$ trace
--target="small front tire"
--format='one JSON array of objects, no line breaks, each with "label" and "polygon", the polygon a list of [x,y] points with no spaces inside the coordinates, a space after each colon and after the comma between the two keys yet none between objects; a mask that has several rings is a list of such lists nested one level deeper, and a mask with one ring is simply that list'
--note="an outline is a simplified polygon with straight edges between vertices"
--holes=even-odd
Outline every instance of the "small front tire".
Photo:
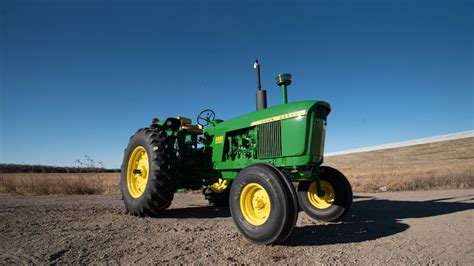
[{"label": "small front tire", "polygon": [[353,198],[352,188],[346,177],[342,173],[335,169],[330,167],[322,166],[319,173],[321,188],[324,193],[321,197],[317,195],[316,181],[301,181],[298,185],[298,201],[302,210],[312,218],[318,220],[329,222],[339,221],[349,210],[351,206]]},{"label": "small front tire", "polygon": [[294,190],[290,182],[286,182],[281,178],[287,178],[273,166],[266,164],[254,164],[240,171],[233,183],[230,193],[230,209],[234,223],[239,231],[246,239],[259,244],[267,244],[282,243],[291,233],[295,225],[298,213],[297,208],[296,195],[293,197],[290,191]]}]

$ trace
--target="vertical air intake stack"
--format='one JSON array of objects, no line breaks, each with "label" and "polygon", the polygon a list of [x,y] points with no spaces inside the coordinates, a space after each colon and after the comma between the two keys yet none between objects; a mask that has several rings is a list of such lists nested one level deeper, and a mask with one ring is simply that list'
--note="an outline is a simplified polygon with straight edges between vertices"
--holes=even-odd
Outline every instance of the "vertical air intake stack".
[{"label": "vertical air intake stack", "polygon": [[276,78],[277,82],[276,82],[278,86],[282,87],[282,104],[284,104],[288,103],[287,92],[287,87],[291,84],[292,80],[291,81],[292,77],[291,74],[285,73],[280,73]]},{"label": "vertical air intake stack", "polygon": [[254,64],[254,68],[256,69],[257,80],[257,84],[256,103],[256,111],[267,108],[267,101],[266,90],[262,90],[260,75],[260,66],[258,62],[258,60],[256,60]]}]

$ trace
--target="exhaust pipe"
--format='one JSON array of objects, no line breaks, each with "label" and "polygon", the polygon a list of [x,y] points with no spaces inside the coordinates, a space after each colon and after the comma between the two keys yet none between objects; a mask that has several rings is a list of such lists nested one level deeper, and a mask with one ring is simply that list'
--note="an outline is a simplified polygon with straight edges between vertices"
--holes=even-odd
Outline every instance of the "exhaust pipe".
[{"label": "exhaust pipe", "polygon": [[254,64],[254,68],[256,69],[257,86],[256,99],[256,110],[259,111],[259,110],[267,108],[267,99],[266,90],[262,90],[260,74],[260,65],[257,59]]}]

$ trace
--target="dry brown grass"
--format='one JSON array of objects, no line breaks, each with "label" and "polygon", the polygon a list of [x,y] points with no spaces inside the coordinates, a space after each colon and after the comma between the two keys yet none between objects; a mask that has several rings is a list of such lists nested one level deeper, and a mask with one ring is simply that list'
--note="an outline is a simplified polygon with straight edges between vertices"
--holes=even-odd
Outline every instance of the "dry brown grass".
[{"label": "dry brown grass", "polygon": [[344,168],[340,169],[348,178],[355,192],[391,191],[418,190],[438,189],[474,188],[473,166],[468,163],[456,163],[458,164],[436,165],[401,166],[393,165],[386,165],[378,167],[364,167]]},{"label": "dry brown grass", "polygon": [[[339,168],[348,178],[355,192],[371,192],[384,190],[391,191],[416,190],[441,189],[464,188],[474,188],[473,166],[469,164],[459,163],[446,166],[425,165],[417,166],[404,166],[388,165],[377,167],[372,167]],[[0,173],[0,193],[8,194],[29,195],[74,194],[120,194],[119,183],[119,177],[120,173]]]},{"label": "dry brown grass", "polygon": [[120,193],[119,186],[119,173],[0,173],[0,193],[26,195],[39,195],[62,194],[116,194]]},{"label": "dry brown grass", "polygon": [[416,190],[462,188],[474,188],[474,138],[459,139],[437,142],[387,149],[331,156],[325,157],[325,164],[341,170],[349,178],[355,192],[385,191]]},{"label": "dry brown grass", "polygon": [[[460,160],[446,161],[446,154],[441,154],[437,157],[424,159],[419,155],[417,159],[420,163],[411,162],[403,155],[397,155],[396,159],[388,160],[389,156],[396,154],[396,151],[382,152],[373,152],[362,154],[343,155],[337,158],[328,158],[328,165],[337,168],[347,176],[355,192],[392,191],[461,188],[474,188],[474,160],[469,149]],[[119,173],[0,173],[0,193],[9,194],[32,195],[65,194],[119,194]],[[401,163],[400,159],[407,159]],[[417,154],[415,151],[409,154]]]}]

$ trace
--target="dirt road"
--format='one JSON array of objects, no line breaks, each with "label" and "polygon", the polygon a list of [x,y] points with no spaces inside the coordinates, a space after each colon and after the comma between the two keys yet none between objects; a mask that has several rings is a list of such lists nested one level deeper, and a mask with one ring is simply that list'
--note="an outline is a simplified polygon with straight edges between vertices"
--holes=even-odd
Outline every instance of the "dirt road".
[{"label": "dirt road", "polygon": [[161,218],[137,218],[126,215],[119,196],[0,196],[0,264],[13,263],[95,263],[100,262],[123,263],[274,263],[341,263],[374,264],[441,263],[474,265],[474,189],[459,190],[357,194],[351,211],[344,222],[332,224],[313,221],[304,214],[300,213],[296,229],[285,246],[262,246],[249,243],[240,236],[234,227],[228,210],[209,207],[200,194],[177,194],[171,208],[162,214]]}]

